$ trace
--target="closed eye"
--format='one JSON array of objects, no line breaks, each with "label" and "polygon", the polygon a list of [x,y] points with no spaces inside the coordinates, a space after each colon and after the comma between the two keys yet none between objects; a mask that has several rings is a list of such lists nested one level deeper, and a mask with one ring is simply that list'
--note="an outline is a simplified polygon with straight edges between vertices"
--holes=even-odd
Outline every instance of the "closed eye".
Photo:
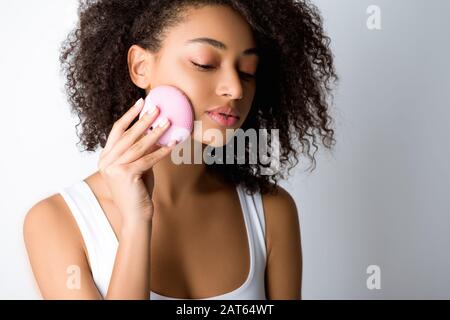
[{"label": "closed eye", "polygon": [[206,65],[202,65],[192,62],[194,65],[202,69],[209,69],[207,70],[211,69],[215,69],[214,68],[213,66]]},{"label": "closed eye", "polygon": [[[214,67],[209,65],[201,65],[191,61],[193,65],[194,65],[199,68],[199,69],[203,71],[207,71],[213,69],[214,69]],[[251,80],[256,78],[254,75],[242,72],[239,72],[246,82],[247,81],[251,81]]]}]

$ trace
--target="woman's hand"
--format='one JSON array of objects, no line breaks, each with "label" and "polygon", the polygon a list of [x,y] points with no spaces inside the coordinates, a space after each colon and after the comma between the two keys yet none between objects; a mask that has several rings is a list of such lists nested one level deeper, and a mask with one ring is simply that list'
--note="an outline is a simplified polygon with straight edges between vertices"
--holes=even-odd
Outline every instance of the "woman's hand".
[{"label": "woman's hand", "polygon": [[[104,149],[101,154],[98,165],[99,171],[106,182],[114,202],[118,208],[122,217],[122,228],[130,224],[146,222],[151,222],[154,208],[151,196],[154,185],[152,167],[165,156],[169,155],[175,143],[161,148],[155,143],[171,125],[169,119],[165,126],[155,128],[147,134],[144,134],[157,117],[159,112],[157,107],[151,115],[147,113],[129,129],[130,124],[140,113],[145,102],[141,99],[118,120],[114,124]],[[149,180],[147,179],[148,189],[141,176],[150,169]]]}]

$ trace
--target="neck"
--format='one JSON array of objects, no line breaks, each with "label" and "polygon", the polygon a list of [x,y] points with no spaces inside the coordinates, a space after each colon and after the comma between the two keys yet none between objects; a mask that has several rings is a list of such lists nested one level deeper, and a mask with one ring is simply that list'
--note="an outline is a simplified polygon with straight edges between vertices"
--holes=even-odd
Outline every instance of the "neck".
[{"label": "neck", "polygon": [[[186,163],[177,164],[172,161],[170,154],[153,166],[152,170],[144,174],[143,179],[147,186],[152,186],[152,172],[153,176],[154,185],[152,197],[155,203],[161,204],[165,206],[174,206],[183,201],[183,197],[196,194],[201,193],[210,188],[216,180],[206,170],[206,166],[203,161],[197,164],[194,161],[194,150],[201,150],[202,155],[206,146],[195,140],[190,138],[177,147],[173,152],[177,156],[182,157],[184,152],[177,150],[180,148],[191,150],[190,162]],[[184,160],[189,160],[189,157],[183,157]]]}]

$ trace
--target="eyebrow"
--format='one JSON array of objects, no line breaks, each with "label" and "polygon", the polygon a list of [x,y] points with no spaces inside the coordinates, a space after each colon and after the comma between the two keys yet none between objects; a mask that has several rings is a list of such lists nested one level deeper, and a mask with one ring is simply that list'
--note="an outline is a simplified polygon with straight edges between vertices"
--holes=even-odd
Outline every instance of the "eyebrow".
[{"label": "eyebrow", "polygon": [[[203,43],[208,44],[218,49],[223,50],[227,50],[227,46],[223,43],[217,40],[209,38],[201,37],[203,38],[198,38],[192,39],[187,41],[186,44],[199,43]],[[255,55],[259,56],[259,50],[256,48],[249,48],[242,53],[245,55]]]}]

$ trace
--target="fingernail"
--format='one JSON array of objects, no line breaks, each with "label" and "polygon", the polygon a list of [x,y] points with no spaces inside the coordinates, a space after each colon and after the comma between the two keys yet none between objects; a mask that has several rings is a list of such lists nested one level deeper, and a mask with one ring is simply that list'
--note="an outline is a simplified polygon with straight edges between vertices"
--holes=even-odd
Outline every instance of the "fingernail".
[{"label": "fingernail", "polygon": [[160,128],[164,128],[164,127],[168,126],[169,122],[169,119],[168,118],[164,118],[160,124],[159,125]]},{"label": "fingernail", "polygon": [[158,109],[159,108],[155,107],[148,113],[152,116],[155,115],[157,113]]},{"label": "fingernail", "polygon": [[171,147],[172,147],[176,145],[178,141],[177,140],[173,140],[166,146]]},{"label": "fingernail", "polygon": [[141,107],[144,100],[141,98],[135,103],[135,107],[137,108]]}]

